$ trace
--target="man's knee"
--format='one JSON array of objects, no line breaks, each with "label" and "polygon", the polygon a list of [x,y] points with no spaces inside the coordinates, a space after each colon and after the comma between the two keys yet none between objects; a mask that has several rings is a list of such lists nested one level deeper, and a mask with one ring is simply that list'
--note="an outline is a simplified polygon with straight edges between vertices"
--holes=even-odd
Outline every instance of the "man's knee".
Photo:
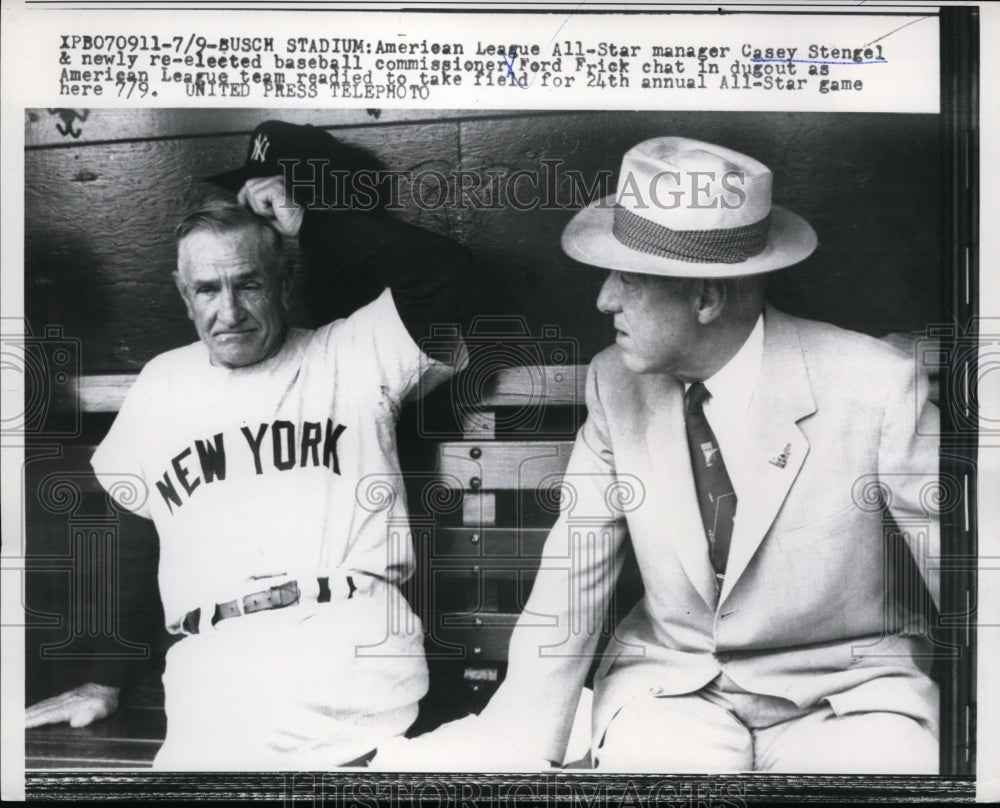
[{"label": "man's knee", "polygon": [[828,706],[800,719],[789,721],[787,725],[758,733],[756,739],[756,769],[783,772],[899,774],[937,774],[939,770],[939,741],[935,731],[922,722],[898,713],[884,712],[856,713],[838,716]]},{"label": "man's knee", "polygon": [[752,738],[749,731],[728,711],[693,694],[685,696],[636,699],[623,707],[612,719],[594,751],[595,767],[605,771],[644,771],[666,773],[700,773],[750,770],[752,766]]}]

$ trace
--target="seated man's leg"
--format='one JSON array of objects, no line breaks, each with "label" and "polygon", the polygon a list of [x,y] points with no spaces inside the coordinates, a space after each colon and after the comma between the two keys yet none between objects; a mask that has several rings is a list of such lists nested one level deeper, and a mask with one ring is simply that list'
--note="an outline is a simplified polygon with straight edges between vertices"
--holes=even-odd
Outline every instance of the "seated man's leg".
[{"label": "seated man's leg", "polygon": [[797,773],[908,774],[937,774],[939,770],[939,743],[937,734],[929,723],[900,713],[886,712],[867,712],[839,715],[826,703],[807,715],[755,732],[755,769],[762,771]]},{"label": "seated man's leg", "polygon": [[[183,639],[169,650],[164,678],[168,736],[153,765],[160,769],[324,769],[352,762],[388,739],[404,732],[416,718],[419,700],[426,691],[427,679],[420,623],[410,612],[395,587],[383,586],[370,596],[256,614],[221,622],[215,631]],[[389,632],[387,617],[391,614],[414,618],[404,631]]]},{"label": "seated man's leg", "polygon": [[939,771],[939,744],[938,735],[939,701],[937,685],[927,676],[915,670],[895,669],[842,692],[830,695],[806,714],[775,722],[755,733],[756,763],[757,769],[784,772],[933,774]]},{"label": "seated man's leg", "polygon": [[695,694],[667,697],[646,696],[634,699],[621,708],[609,724],[603,738],[594,751],[595,766],[602,771],[640,771],[664,773],[701,773],[751,770],[753,765],[753,749],[751,733],[732,712],[716,700],[706,697],[704,690]]}]

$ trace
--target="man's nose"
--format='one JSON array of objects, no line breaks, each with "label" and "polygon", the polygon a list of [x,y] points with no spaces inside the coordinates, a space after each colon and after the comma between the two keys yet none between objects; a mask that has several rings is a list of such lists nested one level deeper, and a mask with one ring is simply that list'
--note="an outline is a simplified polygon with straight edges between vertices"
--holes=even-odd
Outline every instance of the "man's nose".
[{"label": "man's nose", "polygon": [[223,323],[229,325],[236,325],[244,318],[245,312],[237,294],[232,289],[223,289],[220,298],[220,306],[218,316]]},{"label": "man's nose", "polygon": [[610,271],[602,286],[597,299],[597,307],[600,312],[607,314],[617,313],[621,309],[618,293],[618,273],[614,271]]}]

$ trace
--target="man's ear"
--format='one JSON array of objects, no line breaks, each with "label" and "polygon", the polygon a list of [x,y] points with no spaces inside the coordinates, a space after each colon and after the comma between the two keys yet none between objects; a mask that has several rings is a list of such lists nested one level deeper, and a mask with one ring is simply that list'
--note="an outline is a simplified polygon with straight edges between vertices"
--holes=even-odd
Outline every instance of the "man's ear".
[{"label": "man's ear", "polygon": [[709,278],[701,280],[699,294],[696,304],[696,314],[701,325],[707,325],[715,321],[722,313],[725,306],[727,295],[725,280]]},{"label": "man's ear", "polygon": [[179,272],[175,270],[171,273],[176,286],[184,302],[189,319],[194,320],[194,315],[192,307],[188,297],[186,286]]}]

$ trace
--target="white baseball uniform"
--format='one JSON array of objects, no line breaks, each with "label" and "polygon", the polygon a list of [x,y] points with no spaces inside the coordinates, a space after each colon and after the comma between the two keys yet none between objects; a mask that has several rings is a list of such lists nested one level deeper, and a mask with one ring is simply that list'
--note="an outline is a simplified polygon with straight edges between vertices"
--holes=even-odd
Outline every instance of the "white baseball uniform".
[{"label": "white baseball uniform", "polygon": [[[179,633],[194,612],[199,631],[171,647],[164,675],[168,737],[154,764],[162,768],[321,768],[348,762],[410,726],[428,684],[421,625],[396,587],[413,573],[414,563],[394,431],[401,402],[420,384],[422,393],[448,376],[452,369],[423,355],[405,328],[388,289],[349,317],[314,330],[292,329],[277,355],[249,367],[228,369],[211,365],[205,344],[198,342],[157,356],[143,369],[91,464],[102,480],[129,473],[145,481],[145,492],[131,497],[126,486],[108,487],[120,504],[154,521],[160,540],[159,583],[168,631]],[[298,605],[211,622],[215,606],[295,580],[301,594]],[[318,603],[319,578],[329,578],[332,601]]]}]

